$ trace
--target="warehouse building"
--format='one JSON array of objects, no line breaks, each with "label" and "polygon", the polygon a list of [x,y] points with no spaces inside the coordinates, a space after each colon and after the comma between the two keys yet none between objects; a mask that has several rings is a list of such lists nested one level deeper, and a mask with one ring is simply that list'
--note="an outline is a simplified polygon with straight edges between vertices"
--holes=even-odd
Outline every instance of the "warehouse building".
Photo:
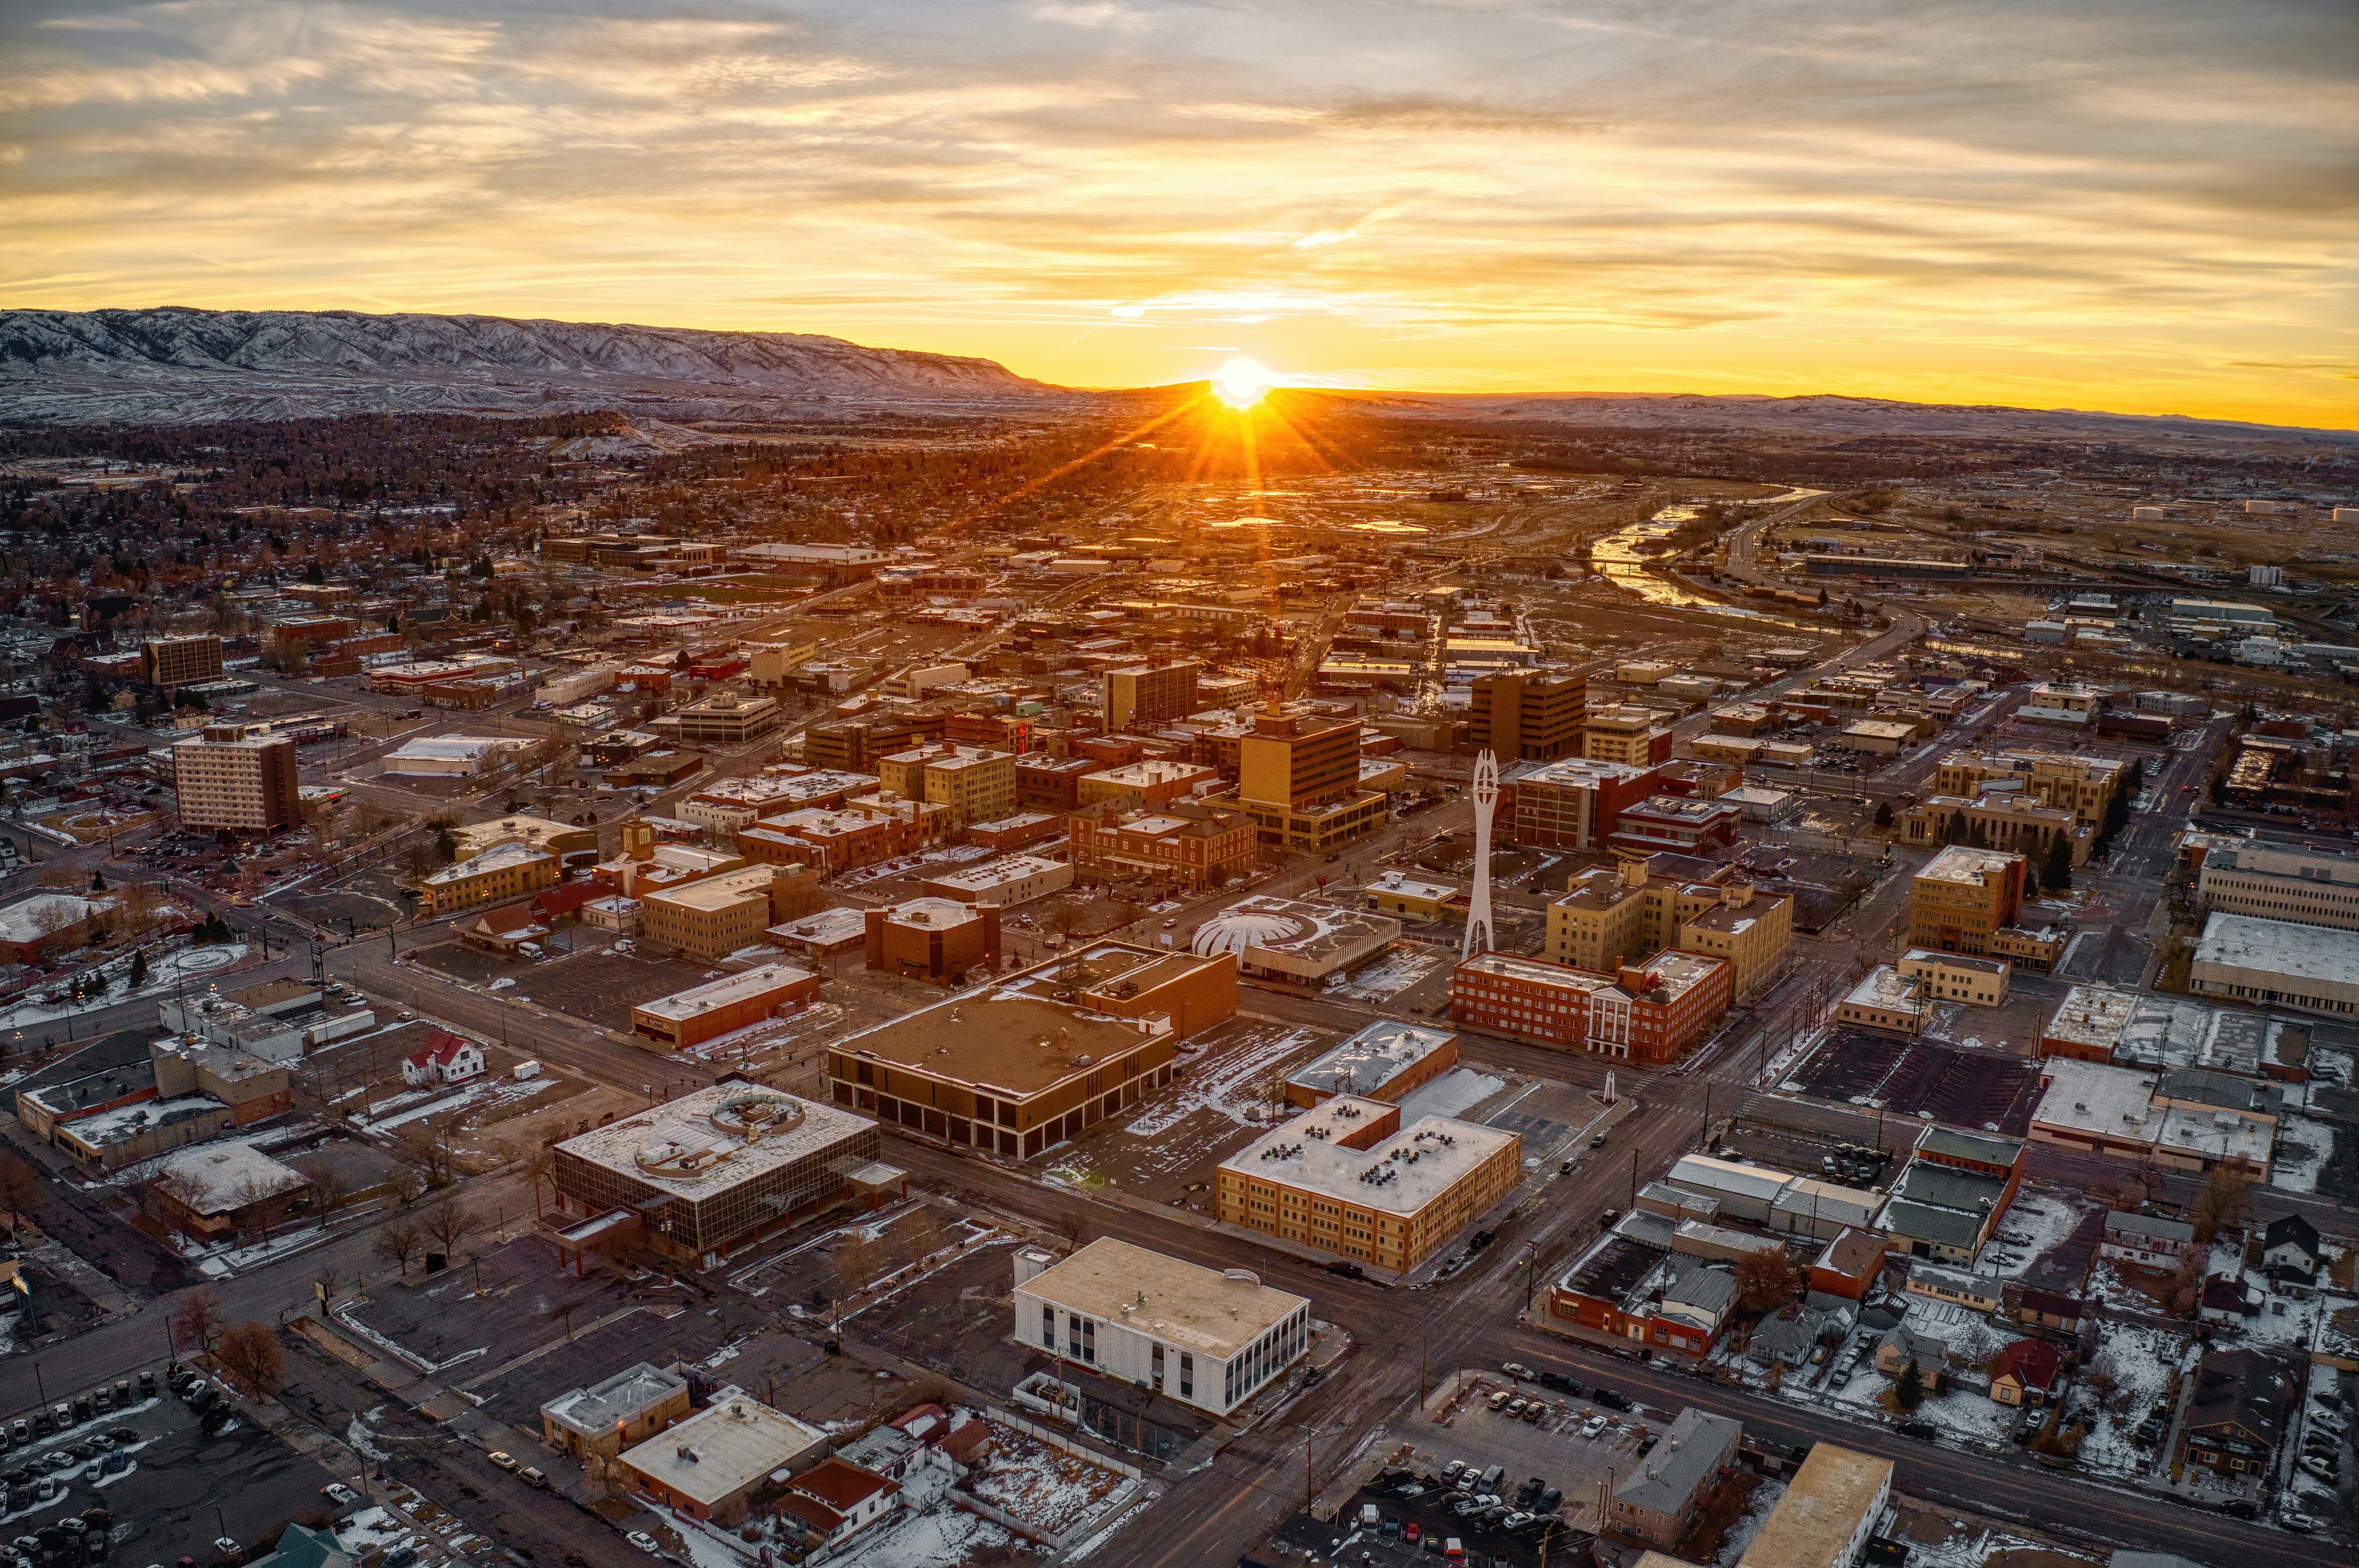
[{"label": "warehouse building", "polygon": [[2359,1012],[2359,931],[2225,913],[2209,915],[2190,966],[2188,989],[2198,994],[2340,1016]]}]

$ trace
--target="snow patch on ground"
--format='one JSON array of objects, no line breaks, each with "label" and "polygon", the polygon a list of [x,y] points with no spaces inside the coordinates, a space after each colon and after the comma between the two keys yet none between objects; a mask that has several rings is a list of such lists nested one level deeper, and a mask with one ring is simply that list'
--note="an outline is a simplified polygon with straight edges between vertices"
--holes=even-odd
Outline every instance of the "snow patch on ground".
[{"label": "snow patch on ground", "polygon": [[1746,1509],[1730,1526],[1715,1561],[1716,1568],[1734,1568],[1787,1489],[1787,1482],[1762,1476],[1747,1500]]},{"label": "snow patch on ground", "polygon": [[2332,1126],[2303,1116],[2288,1115],[2280,1122],[2268,1184],[2278,1190],[2314,1194],[2318,1174],[2331,1161],[2335,1136]]},{"label": "snow patch on ground", "polygon": [[1076,1526],[1122,1479],[1117,1474],[1051,1447],[1030,1435],[995,1424],[993,1451],[970,1476],[966,1488],[976,1497],[1045,1534],[1058,1535]]},{"label": "snow patch on ground", "polygon": [[1324,994],[1332,999],[1375,1002],[1385,1001],[1425,979],[1441,965],[1444,957],[1437,950],[1397,946],[1380,958],[1352,973],[1346,984],[1327,989]]},{"label": "snow patch on ground", "polygon": [[1240,1045],[1216,1060],[1191,1065],[1176,1092],[1164,1101],[1151,1107],[1123,1130],[1136,1137],[1159,1135],[1199,1109],[1211,1109],[1240,1124],[1246,1124],[1248,1108],[1266,1105],[1266,1083],[1269,1074],[1294,1055],[1305,1053],[1317,1038],[1306,1029],[1266,1024],[1256,1028]]},{"label": "snow patch on ground", "polygon": [[[0,1013],[0,1028],[36,1027],[138,999],[169,995],[186,980],[192,997],[202,977],[233,968],[250,951],[246,944],[223,944],[201,946],[189,946],[150,955],[148,982],[136,989],[111,990],[82,1004],[69,1003],[53,1007],[36,1001],[24,1001]],[[127,961],[111,961],[109,968],[127,977]]]}]

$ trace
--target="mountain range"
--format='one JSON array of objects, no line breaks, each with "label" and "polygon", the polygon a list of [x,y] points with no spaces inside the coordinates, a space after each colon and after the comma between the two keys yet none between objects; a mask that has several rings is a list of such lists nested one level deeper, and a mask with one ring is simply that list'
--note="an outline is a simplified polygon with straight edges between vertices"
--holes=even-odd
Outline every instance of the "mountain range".
[{"label": "mountain range", "polygon": [[273,420],[374,413],[549,413],[602,407],[674,421],[809,416],[831,403],[1027,406],[1070,395],[982,359],[867,347],[826,336],[515,319],[490,316],[332,311],[220,311],[170,308],[87,311],[0,310],[0,418],[56,423]]},{"label": "mountain range", "polygon": [[[693,424],[858,418],[881,411],[944,413],[1086,411],[1145,395],[1160,398],[1190,388],[1141,388],[1125,395],[1084,392],[1026,379],[990,360],[865,346],[825,336],[417,313],[162,308],[0,311],[0,421],[168,423],[309,418],[369,413],[544,414],[603,408],[671,427],[671,443],[693,441]],[[1642,428],[1757,431],[1769,436],[2000,438],[2186,446],[2185,450],[2359,445],[2359,434],[2175,416],[1912,403],[1835,395],[1781,397],[1743,395],[1443,395],[1335,392],[1332,402],[1365,416]]]}]

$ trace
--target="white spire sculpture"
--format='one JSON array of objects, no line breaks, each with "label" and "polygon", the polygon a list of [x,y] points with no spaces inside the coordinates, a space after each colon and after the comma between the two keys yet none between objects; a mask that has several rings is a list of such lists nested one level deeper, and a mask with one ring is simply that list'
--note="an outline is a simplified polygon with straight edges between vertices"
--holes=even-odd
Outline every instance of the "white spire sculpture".
[{"label": "white spire sculpture", "polygon": [[1477,756],[1473,780],[1475,834],[1473,852],[1473,880],[1462,948],[1462,960],[1495,946],[1491,903],[1491,833],[1494,811],[1498,798],[1497,768],[1494,753],[1486,749]]}]

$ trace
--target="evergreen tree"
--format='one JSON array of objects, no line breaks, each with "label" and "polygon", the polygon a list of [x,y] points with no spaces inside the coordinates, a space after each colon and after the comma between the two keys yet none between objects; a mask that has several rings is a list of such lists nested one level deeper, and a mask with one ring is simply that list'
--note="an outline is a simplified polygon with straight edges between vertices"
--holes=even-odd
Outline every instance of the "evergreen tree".
[{"label": "evergreen tree", "polygon": [[1913,1356],[1905,1365],[1895,1387],[1895,1401],[1904,1413],[1913,1411],[1923,1400],[1927,1393],[1924,1378]]},{"label": "evergreen tree", "polygon": [[149,977],[149,968],[144,948],[135,953],[129,974],[129,987],[135,990],[147,983]]},{"label": "evergreen tree", "polygon": [[1967,823],[1962,810],[1953,812],[1945,826],[1942,834],[1944,843],[1952,846],[1962,844],[1966,838]]},{"label": "evergreen tree", "polygon": [[1874,825],[1880,828],[1887,828],[1893,826],[1894,815],[1889,801],[1880,801],[1874,816]]},{"label": "evergreen tree", "polygon": [[2072,867],[2071,842],[2067,835],[2060,832],[2051,835],[2045,865],[2040,878],[2045,886],[2055,891],[2069,890],[2071,885]]},{"label": "evergreen tree", "polygon": [[108,891],[108,885],[102,870],[93,870],[89,890],[94,893],[102,893]]}]

